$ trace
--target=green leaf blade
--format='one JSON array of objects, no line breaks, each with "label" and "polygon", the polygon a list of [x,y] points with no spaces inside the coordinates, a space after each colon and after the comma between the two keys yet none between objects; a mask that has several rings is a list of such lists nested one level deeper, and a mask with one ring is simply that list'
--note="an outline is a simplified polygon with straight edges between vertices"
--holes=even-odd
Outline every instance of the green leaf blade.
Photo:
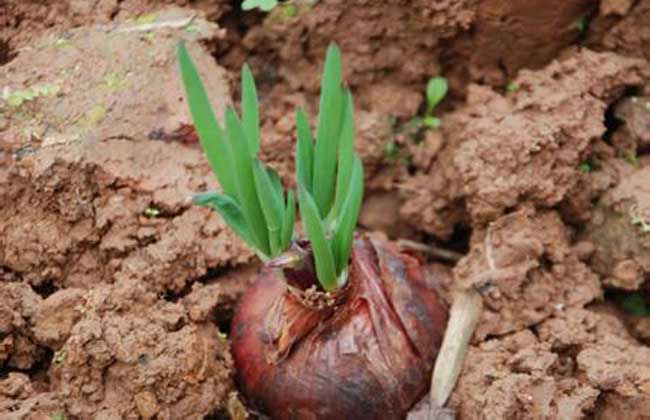
[{"label": "green leaf blade", "polygon": [[266,171],[273,187],[276,197],[278,203],[281,204],[283,200],[283,190],[281,178],[276,170],[270,167],[266,167]]},{"label": "green leaf blade", "polygon": [[446,78],[442,77],[433,77],[428,81],[426,90],[427,102],[427,106],[428,114],[430,114],[433,110],[445,96],[448,90],[448,83]]},{"label": "green leaf blade", "polygon": [[297,181],[307,188],[310,193],[312,193],[314,154],[314,144],[311,129],[306,115],[302,109],[298,109],[296,113],[297,140],[296,159],[296,163]]},{"label": "green leaf blade", "polygon": [[252,156],[256,156],[259,151],[260,139],[260,133],[259,106],[255,81],[248,65],[244,64],[241,77],[242,105],[242,122],[246,136],[249,142],[249,148]]},{"label": "green leaf blade", "polygon": [[258,197],[266,223],[268,233],[270,249],[270,256],[276,256],[282,251],[281,246],[282,210],[282,198],[276,195],[277,191],[270,177],[260,161],[256,159],[253,165],[255,183]]},{"label": "green leaf blade", "polygon": [[336,223],[341,215],[341,211],[349,189],[353,165],[354,153],[354,137],[355,133],[354,124],[354,113],[352,96],[350,92],[346,90],[345,101],[345,109],[338,152],[338,164],[334,204],[330,213],[330,222]]},{"label": "green leaf blade", "polygon": [[213,191],[194,195],[192,199],[193,204],[211,208],[217,211],[236,234],[242,238],[248,245],[256,248],[255,242],[251,236],[242,212],[239,206],[233,199],[228,196]]},{"label": "green leaf blade", "polygon": [[191,115],[204,152],[221,186],[226,194],[236,198],[236,189],[231,158],[223,131],[216,119],[209,99],[197,70],[183,42],[178,45],[177,54],[180,66],[181,74]]},{"label": "green leaf blade", "polygon": [[287,198],[286,207],[284,213],[281,236],[281,241],[282,249],[285,250],[289,248],[293,235],[296,215],[295,210],[295,198],[294,193],[291,189],[287,194]]},{"label": "green leaf blade", "polygon": [[334,290],[337,286],[336,269],[334,259],[330,245],[326,238],[318,208],[316,203],[304,186],[299,185],[298,196],[299,205],[303,223],[310,241],[312,248],[316,269],[317,277],[320,283],[326,291]]},{"label": "green leaf blade", "polygon": [[245,219],[251,232],[251,236],[256,240],[258,250],[267,256],[270,255],[270,245],[266,222],[257,194],[257,190],[255,182],[253,163],[250,153],[249,144],[242,126],[233,109],[229,106],[226,111],[226,125],[235,165],[237,172],[236,182],[239,200],[243,213]]},{"label": "green leaf blade", "polygon": [[341,274],[347,266],[351,251],[354,232],[358,219],[363,198],[363,186],[364,180],[363,171],[363,167],[360,160],[355,155],[350,180],[350,186],[341,213],[341,217],[336,228],[333,240],[334,255],[336,260],[336,267],[337,275]]},{"label": "green leaf blade", "polygon": [[333,44],[328,49],[322,82],[317,131],[317,138],[314,156],[314,168],[312,184],[313,195],[322,216],[327,216],[334,198],[336,163],[336,152],[339,140],[343,110],[344,96],[342,82],[342,71],[340,50]]}]

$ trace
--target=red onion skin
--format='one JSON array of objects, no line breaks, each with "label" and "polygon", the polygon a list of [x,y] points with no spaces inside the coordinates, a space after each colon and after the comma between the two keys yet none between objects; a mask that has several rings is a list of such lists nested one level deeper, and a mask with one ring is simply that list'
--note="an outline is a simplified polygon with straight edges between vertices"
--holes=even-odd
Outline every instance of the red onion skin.
[{"label": "red onion skin", "polygon": [[354,241],[348,283],[341,291],[337,305],[316,309],[308,307],[293,294],[289,293],[282,274],[267,267],[262,268],[256,281],[240,300],[232,325],[232,343],[239,384],[252,403],[274,419],[403,419],[408,411],[428,390],[434,362],[442,340],[447,319],[447,307],[432,286],[426,282],[424,270],[415,258],[398,252],[391,244],[364,238]]}]

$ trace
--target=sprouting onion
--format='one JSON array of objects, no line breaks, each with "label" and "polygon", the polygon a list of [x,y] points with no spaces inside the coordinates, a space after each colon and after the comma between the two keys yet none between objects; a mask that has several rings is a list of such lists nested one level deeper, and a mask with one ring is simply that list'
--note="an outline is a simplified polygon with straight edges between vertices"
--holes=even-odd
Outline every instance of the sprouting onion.
[{"label": "sprouting onion", "polygon": [[[259,105],[254,78],[248,66],[243,67],[241,79],[241,119],[231,106],[227,107],[224,118],[225,130],[216,119],[208,97],[197,70],[184,45],[179,43],[178,57],[191,115],[203,149],[221,187],[221,192],[211,191],[195,195],[192,200],[195,204],[210,207],[218,211],[228,225],[265,261],[278,256],[289,248],[295,235],[295,198],[293,190],[285,193],[277,173],[263,164],[258,157],[260,145],[260,128]],[[312,250],[318,281],[325,290],[331,291],[345,283],[354,234],[363,196],[363,166],[354,151],[354,112],[351,92],[343,85],[340,51],[332,44],[328,50],[322,82],[316,141],[313,136],[306,113],[302,109],[296,112],[297,141],[296,164],[297,194],[301,218]]]}]

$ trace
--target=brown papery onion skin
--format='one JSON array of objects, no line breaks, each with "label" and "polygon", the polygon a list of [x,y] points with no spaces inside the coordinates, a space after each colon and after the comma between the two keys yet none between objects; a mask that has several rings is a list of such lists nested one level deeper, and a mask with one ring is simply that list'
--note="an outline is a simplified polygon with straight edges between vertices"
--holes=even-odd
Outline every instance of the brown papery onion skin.
[{"label": "brown papery onion skin", "polygon": [[356,240],[353,247],[347,284],[332,297],[330,304],[322,305],[307,302],[303,295],[290,292],[282,273],[269,267],[262,268],[256,281],[240,300],[232,325],[232,343],[239,384],[251,403],[275,419],[403,419],[408,411],[428,390],[434,362],[440,346],[447,320],[447,307],[427,279],[423,268],[416,258],[399,252],[391,243],[364,237]]}]

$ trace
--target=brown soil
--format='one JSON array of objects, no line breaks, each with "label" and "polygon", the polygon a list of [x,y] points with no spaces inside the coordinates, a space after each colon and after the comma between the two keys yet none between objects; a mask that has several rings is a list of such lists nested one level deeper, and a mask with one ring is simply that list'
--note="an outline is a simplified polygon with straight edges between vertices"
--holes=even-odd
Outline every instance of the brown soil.
[{"label": "brown soil", "polygon": [[[281,5],[268,14],[240,11],[239,3],[220,0],[7,1],[0,19],[0,419],[82,418],[244,418],[248,415],[238,395],[228,333],[234,307],[258,267],[253,255],[215,213],[188,205],[188,194],[214,187],[214,179],[191,131],[174,54],[178,38],[184,38],[204,77],[219,117],[227,104],[238,101],[237,80],[241,63],[249,61],[258,80],[262,106],[264,159],[277,168],[290,186],[293,182],[294,108],[303,106],[315,122],[319,72],[327,45],[334,39],[342,48],[346,79],[356,97],[357,147],[367,171],[366,198],[360,226],[397,238],[430,242],[465,254],[456,265],[431,264],[431,271],[446,277],[445,290],[470,283],[482,290],[486,306],[450,403],[461,419],[598,419],[647,419],[650,408],[650,320],[623,312],[611,296],[634,291],[648,295],[650,209],[648,188],[650,137],[650,2],[629,0],[513,1],[492,0],[300,2],[294,17]],[[436,112],[443,122],[439,130],[414,129],[405,123],[423,113],[425,81],[438,73],[449,77],[451,93]],[[46,87],[48,91],[17,106],[9,104],[8,95]]]}]

